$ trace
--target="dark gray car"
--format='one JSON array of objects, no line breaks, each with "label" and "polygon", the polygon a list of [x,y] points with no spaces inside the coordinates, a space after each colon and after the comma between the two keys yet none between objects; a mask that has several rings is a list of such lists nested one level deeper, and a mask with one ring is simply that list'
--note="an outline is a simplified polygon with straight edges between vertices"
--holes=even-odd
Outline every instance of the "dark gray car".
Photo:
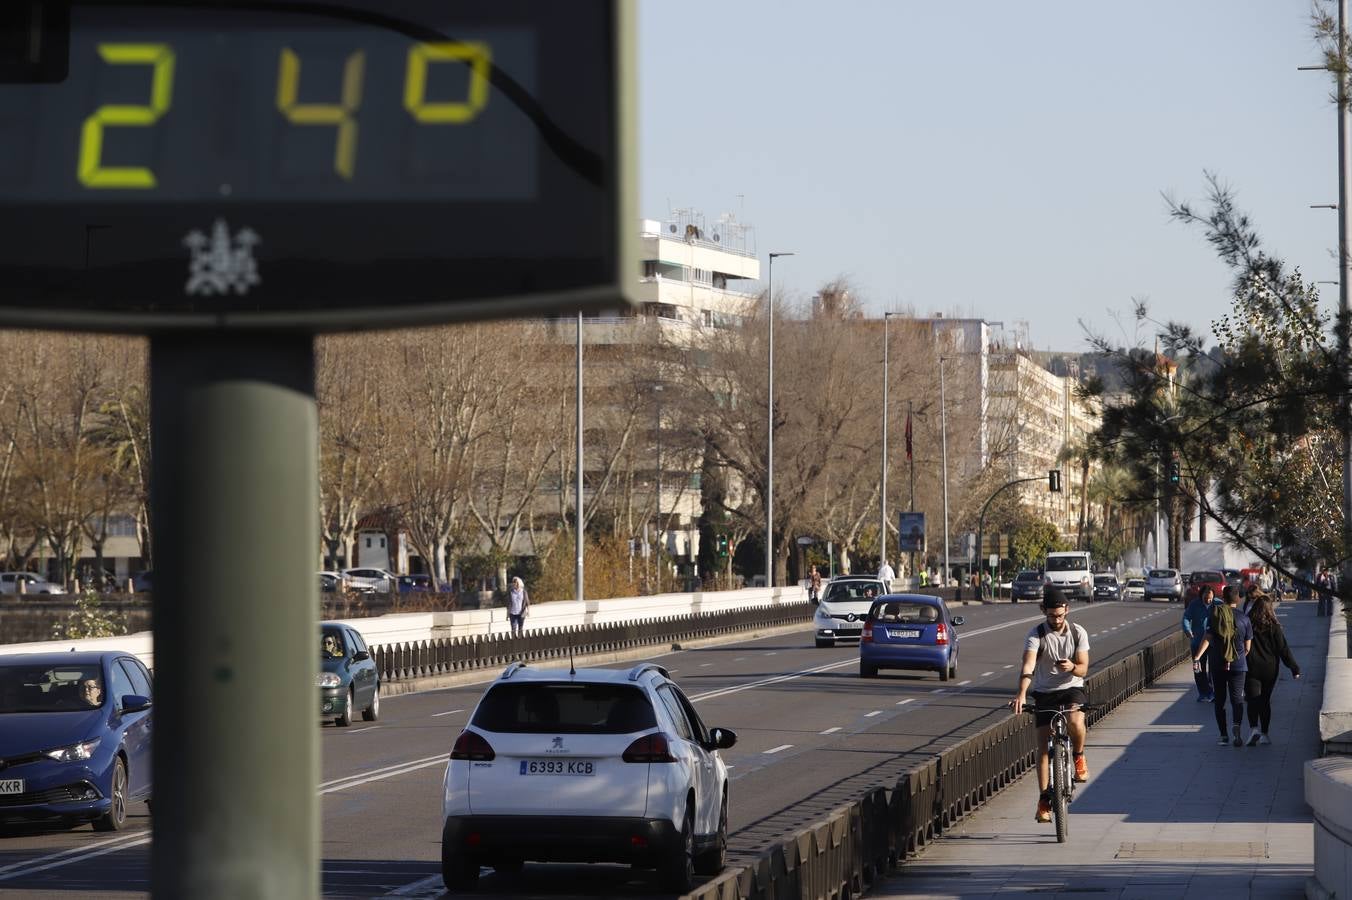
[{"label": "dark gray car", "polygon": [[332,717],[335,724],[343,727],[351,725],[359,711],[365,721],[376,721],[379,711],[379,676],[376,665],[361,635],[348,625],[337,622],[322,622],[321,627],[320,658],[321,670],[316,682],[320,690],[320,710],[322,719]]},{"label": "dark gray car", "polygon": [[1016,603],[1022,600],[1040,602],[1043,597],[1044,583],[1043,574],[1034,570],[1026,570],[1018,573],[1011,585],[1011,601]]}]

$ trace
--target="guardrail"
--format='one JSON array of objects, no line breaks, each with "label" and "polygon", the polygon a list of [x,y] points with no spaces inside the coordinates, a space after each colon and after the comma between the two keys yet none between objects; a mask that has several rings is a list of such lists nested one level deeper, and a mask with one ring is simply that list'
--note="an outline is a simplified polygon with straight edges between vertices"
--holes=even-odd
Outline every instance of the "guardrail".
[{"label": "guardrail", "polygon": [[[693,900],[772,900],[784,897],[840,898],[858,895],[889,870],[893,869],[975,810],[1035,764],[1037,734],[1030,716],[1008,716],[902,774],[891,788],[873,787],[852,803],[837,808],[823,820],[784,838],[780,843],[751,862],[727,867],[723,874],[688,895]],[[1089,715],[1090,725],[1184,659],[1190,648],[1186,635],[1173,634],[1092,675],[1085,681],[1091,701],[1102,708]]]},{"label": "guardrail", "polygon": [[520,635],[490,634],[375,645],[370,648],[382,681],[396,681],[506,665],[513,660],[525,661],[565,657],[572,653],[579,656],[691,640],[759,628],[796,624],[810,621],[815,607],[809,603],[796,603],[770,607],[762,606],[680,616],[658,617],[622,622],[536,629]]}]

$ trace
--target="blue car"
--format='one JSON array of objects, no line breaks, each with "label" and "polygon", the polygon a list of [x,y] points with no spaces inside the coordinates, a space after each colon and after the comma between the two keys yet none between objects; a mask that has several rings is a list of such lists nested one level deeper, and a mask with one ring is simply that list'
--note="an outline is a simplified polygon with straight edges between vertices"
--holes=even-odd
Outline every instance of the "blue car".
[{"label": "blue car", "polygon": [[881,669],[937,671],[942,682],[957,676],[959,642],[956,627],[964,624],[963,616],[951,617],[942,599],[934,596],[915,594],[890,594],[879,598],[871,607],[864,622],[860,645],[860,678],[874,678]]},{"label": "blue car", "polygon": [[67,652],[0,656],[0,824],[48,824],[70,826],[91,822],[96,831],[117,831],[126,826],[128,803],[151,795],[151,676],[143,664],[131,654],[116,652]]}]

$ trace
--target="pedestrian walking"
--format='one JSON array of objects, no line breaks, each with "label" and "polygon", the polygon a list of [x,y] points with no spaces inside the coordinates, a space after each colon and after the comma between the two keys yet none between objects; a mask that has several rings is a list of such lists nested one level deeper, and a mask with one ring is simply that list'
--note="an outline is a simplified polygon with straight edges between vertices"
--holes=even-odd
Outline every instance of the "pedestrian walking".
[{"label": "pedestrian walking", "polygon": [[510,587],[507,608],[512,636],[521,636],[524,631],[524,621],[528,614],[530,602],[528,593],[520,577],[513,577],[510,582]]},{"label": "pedestrian walking", "polygon": [[1295,679],[1301,678],[1301,671],[1290,650],[1282,627],[1276,615],[1270,598],[1260,593],[1254,600],[1250,615],[1253,637],[1247,657],[1248,671],[1245,690],[1250,729],[1249,746],[1269,743],[1272,695],[1279,673],[1279,663],[1285,664]]},{"label": "pedestrian walking", "polygon": [[[1199,657],[1198,648],[1205,637],[1209,626],[1211,613],[1214,602],[1214,591],[1210,585],[1203,585],[1198,595],[1187,605],[1182,618],[1182,630],[1190,638],[1190,652],[1195,660]],[[1198,691],[1197,702],[1214,702],[1214,698],[1207,656],[1201,656],[1199,666],[1194,666],[1194,675]]]},{"label": "pedestrian walking", "polygon": [[878,579],[883,582],[884,591],[890,593],[892,589],[892,582],[895,577],[895,572],[892,566],[885,560],[882,563],[878,572]]},{"label": "pedestrian walking", "polygon": [[1318,601],[1317,616],[1327,616],[1331,615],[1332,606],[1333,586],[1332,576],[1326,567],[1320,573],[1317,580],[1317,591]]},{"label": "pedestrian walking", "polygon": [[812,566],[810,570],[808,589],[810,602],[815,603],[819,603],[822,584],[822,578],[816,566]]},{"label": "pedestrian walking", "polygon": [[[1207,632],[1193,656],[1194,672],[1200,669],[1202,656],[1210,654],[1207,663],[1211,674],[1213,697],[1213,708],[1220,735],[1219,744],[1232,743],[1236,748],[1242,745],[1242,725],[1244,717],[1244,692],[1247,673],[1247,657],[1252,641],[1252,625],[1240,608],[1241,594],[1236,585],[1226,585],[1223,592],[1224,603],[1213,605]],[[1233,724],[1227,739],[1225,707],[1228,699],[1232,709]]]}]

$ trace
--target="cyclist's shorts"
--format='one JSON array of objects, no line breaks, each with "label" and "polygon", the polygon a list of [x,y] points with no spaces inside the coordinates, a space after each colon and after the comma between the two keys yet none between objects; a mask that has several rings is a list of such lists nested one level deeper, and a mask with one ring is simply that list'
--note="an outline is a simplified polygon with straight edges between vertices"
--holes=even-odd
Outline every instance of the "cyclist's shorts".
[{"label": "cyclist's shorts", "polygon": [[1088,702],[1087,693],[1083,687],[1072,687],[1060,691],[1042,692],[1035,692],[1031,694],[1037,708],[1035,717],[1037,728],[1050,726],[1055,708],[1073,704],[1084,704]]}]

